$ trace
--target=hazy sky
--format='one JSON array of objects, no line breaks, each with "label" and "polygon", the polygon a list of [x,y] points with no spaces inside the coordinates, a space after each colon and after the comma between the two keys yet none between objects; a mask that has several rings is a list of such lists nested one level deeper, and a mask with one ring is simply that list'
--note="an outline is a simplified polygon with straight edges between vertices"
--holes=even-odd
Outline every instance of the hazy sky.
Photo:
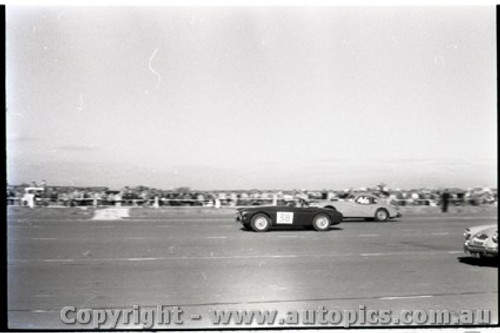
[{"label": "hazy sky", "polygon": [[497,184],[497,126],[495,6],[465,7],[127,7],[51,7],[7,7],[7,171],[9,184],[46,180],[49,185],[106,186],[116,189],[126,186],[143,185],[166,189],[187,185],[194,189],[295,189],[342,189],[348,187],[372,186],[384,182],[393,188],[493,186]]}]

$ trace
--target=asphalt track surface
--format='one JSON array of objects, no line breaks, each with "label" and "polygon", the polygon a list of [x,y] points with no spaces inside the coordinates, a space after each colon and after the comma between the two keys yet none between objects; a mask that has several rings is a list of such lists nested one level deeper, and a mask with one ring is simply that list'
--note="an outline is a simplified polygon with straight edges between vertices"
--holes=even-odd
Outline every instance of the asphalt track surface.
[{"label": "asphalt track surface", "polygon": [[[13,329],[70,329],[93,328],[82,324],[67,325],[61,321],[60,312],[64,306],[73,306],[77,309],[122,309],[163,307],[171,310],[175,305],[183,311],[180,324],[165,322],[152,326],[161,329],[252,327],[260,326],[254,322],[248,325],[213,325],[208,314],[212,310],[276,310],[282,318],[290,311],[305,311],[320,308],[339,310],[389,310],[395,313],[404,310],[442,310],[455,311],[484,309],[491,311],[491,323],[498,323],[498,264],[494,261],[475,260],[462,252],[463,232],[466,227],[497,223],[497,207],[458,209],[454,207],[445,215],[438,208],[406,209],[403,217],[387,223],[347,220],[325,232],[300,229],[275,229],[263,234],[245,231],[234,221],[234,209],[144,208],[130,209],[128,218],[93,220],[94,211],[75,208],[27,208],[17,207],[8,209],[8,326]],[[117,328],[142,328],[143,323],[118,324]]]}]

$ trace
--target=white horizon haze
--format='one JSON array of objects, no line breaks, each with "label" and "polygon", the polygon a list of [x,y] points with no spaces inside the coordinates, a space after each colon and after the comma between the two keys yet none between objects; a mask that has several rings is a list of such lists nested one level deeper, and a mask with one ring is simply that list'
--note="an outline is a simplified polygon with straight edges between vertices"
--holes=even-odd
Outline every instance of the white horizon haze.
[{"label": "white horizon haze", "polygon": [[6,114],[7,184],[17,184],[45,180],[48,184],[118,188],[141,185],[166,189],[184,186],[200,190],[221,189],[336,189],[368,187],[383,183],[392,188],[497,187],[497,118],[495,6],[315,7],[109,7],[11,6],[6,8],[7,110]]}]

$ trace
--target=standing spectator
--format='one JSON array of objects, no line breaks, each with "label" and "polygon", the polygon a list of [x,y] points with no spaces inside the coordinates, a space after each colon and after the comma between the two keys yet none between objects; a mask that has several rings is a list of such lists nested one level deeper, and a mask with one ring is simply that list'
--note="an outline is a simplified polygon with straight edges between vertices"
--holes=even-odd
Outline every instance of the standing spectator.
[{"label": "standing spectator", "polygon": [[448,211],[449,200],[450,198],[450,194],[448,191],[448,189],[445,189],[441,196],[442,202],[442,212],[445,213]]},{"label": "standing spectator", "polygon": [[116,208],[117,207],[121,207],[122,203],[122,193],[120,192],[116,194],[115,193],[114,199]]}]

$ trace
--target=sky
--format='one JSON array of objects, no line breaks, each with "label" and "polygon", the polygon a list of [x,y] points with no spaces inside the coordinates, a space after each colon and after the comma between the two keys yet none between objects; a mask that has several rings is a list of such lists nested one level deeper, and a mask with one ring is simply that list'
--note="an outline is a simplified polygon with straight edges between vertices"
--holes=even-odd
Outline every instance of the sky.
[{"label": "sky", "polygon": [[497,186],[497,123],[495,6],[394,7],[300,6],[150,6],[116,7],[8,6],[6,13],[7,111],[6,115],[7,183],[16,184],[46,181],[47,185],[107,186],[113,189],[140,185],[164,189],[187,186],[193,189],[343,189],[386,184],[392,188]]}]

